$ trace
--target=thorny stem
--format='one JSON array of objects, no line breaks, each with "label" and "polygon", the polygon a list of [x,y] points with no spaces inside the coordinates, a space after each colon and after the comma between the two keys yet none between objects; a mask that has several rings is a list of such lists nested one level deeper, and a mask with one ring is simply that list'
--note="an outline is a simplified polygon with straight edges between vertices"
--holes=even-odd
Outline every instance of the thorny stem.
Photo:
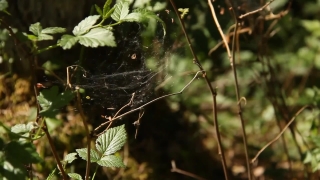
[{"label": "thorny stem", "polygon": [[188,43],[189,47],[194,59],[193,60],[194,62],[199,68],[202,71],[203,75],[203,76],[207,84],[212,95],[213,107],[213,115],[215,126],[216,136],[217,134],[218,145],[219,153],[221,157],[224,173],[226,179],[228,180],[228,176],[226,162],[224,152],[222,148],[222,144],[221,139],[218,122],[217,116],[216,105],[216,97],[217,93],[215,88],[214,90],[213,88],[205,72],[205,71],[201,65],[200,62],[197,57],[194,50],[189,37],[186,31],[186,29],[183,21],[173,1],[174,0],[170,0],[170,2],[176,14],[182,28],[182,30],[185,36]]},{"label": "thorny stem", "polygon": [[81,117],[83,124],[85,128],[87,139],[87,156],[86,171],[85,180],[89,180],[90,172],[90,158],[91,142],[91,138],[87,122],[84,114],[83,111],[81,104],[81,99],[79,89],[77,89],[77,94],[76,92],[77,98],[77,103],[78,107]]}]

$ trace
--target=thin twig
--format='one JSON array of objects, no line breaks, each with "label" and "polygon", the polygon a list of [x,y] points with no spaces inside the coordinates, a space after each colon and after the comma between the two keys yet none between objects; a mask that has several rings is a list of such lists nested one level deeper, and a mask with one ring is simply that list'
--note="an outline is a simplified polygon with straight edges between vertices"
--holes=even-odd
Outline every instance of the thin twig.
[{"label": "thin twig", "polygon": [[[228,180],[227,166],[226,163],[224,152],[222,146],[221,138],[220,133],[217,115],[216,96],[217,94],[216,89],[213,88],[201,64],[196,55],[185,27],[184,22],[181,18],[181,17],[173,1],[174,0],[170,0],[170,2],[173,8],[180,23],[181,27],[189,46],[191,52],[193,56],[193,61],[198,67],[202,72],[204,78],[212,96],[213,107],[212,108],[213,117],[215,125],[215,131],[217,138],[218,144],[218,148],[221,159],[225,177]],[[226,38],[223,36],[225,42],[226,42]]]},{"label": "thin twig", "polygon": [[172,167],[171,172],[174,172],[185,175],[186,176],[188,176],[198,180],[206,180],[206,179],[192,173],[182,170],[178,168],[177,168],[174,160],[171,161],[171,165]]},{"label": "thin twig", "polygon": [[[241,102],[240,97],[238,81],[236,68],[235,65],[235,50],[236,38],[238,27],[238,22],[236,17],[236,13],[234,12],[233,8],[230,9],[232,9],[235,21],[235,25],[233,38],[232,45],[232,56],[230,50],[230,49],[220,25],[218,20],[213,6],[211,0],[208,0],[209,7],[210,7],[213,18],[216,25],[225,45],[229,57],[230,65],[232,69],[234,77],[237,102]],[[238,115],[240,119],[241,125],[244,148],[246,159],[247,168],[248,174],[248,179],[251,180],[252,178],[251,170],[247,146],[247,141],[246,137],[245,126],[242,114],[242,108],[241,103],[237,103],[238,109]],[[233,7],[232,2],[229,1],[229,4]]]},{"label": "thin twig", "polygon": [[126,107],[130,106],[132,104],[135,94],[136,93],[133,93],[131,98],[129,102],[125,105],[120,108],[113,117],[109,117],[103,116],[105,119],[109,119],[109,121],[108,121],[104,123],[103,123],[96,128],[95,129],[94,131],[97,131],[105,125],[109,123],[108,127],[102,132],[98,135],[98,136],[102,134],[109,129],[112,123],[116,118],[121,111]]},{"label": "thin twig", "polygon": [[270,0],[270,1],[265,4],[265,5],[258,9],[253,11],[251,11],[245,14],[241,15],[237,18],[242,19],[243,19],[243,18],[256,13],[261,11],[271,4],[274,0]]},{"label": "thin twig", "polygon": [[138,121],[137,119],[133,124],[136,126],[135,138],[136,140],[137,136],[140,124],[140,121],[144,114],[144,109],[141,109],[139,113]]},{"label": "thin twig", "polygon": [[77,97],[77,101],[78,109],[80,113],[81,118],[86,132],[87,140],[87,154],[86,171],[85,180],[89,180],[90,176],[90,163],[91,165],[90,159],[91,143],[91,138],[88,126],[88,124],[81,105],[81,99],[80,95],[79,88],[76,88],[77,92],[76,93]]},{"label": "thin twig", "polygon": [[[65,180],[69,179],[66,173],[67,172],[65,172],[59,157],[56,150],[52,139],[49,132],[48,131],[47,127],[45,126],[43,127],[42,128],[46,135],[49,143],[50,145],[50,147],[55,159],[58,166],[58,168],[62,175],[63,179],[64,180]],[[43,121],[45,121],[44,119]]]},{"label": "thin twig", "polygon": [[254,163],[260,154],[269,146],[280,138],[285,131],[291,124],[301,112],[305,110],[307,108],[312,106],[307,105],[305,106],[303,106],[291,119],[278,135],[272,140],[268,143],[260,150],[259,151],[256,155],[251,161],[251,163]]},{"label": "thin twig", "polygon": [[[146,106],[159,100],[167,97],[176,95],[180,94],[194,81],[197,77],[199,73],[202,73],[202,71],[198,71],[192,79],[178,92],[165,95],[162,96],[154,99],[136,108],[122,114],[117,116],[118,117],[115,117],[111,120],[113,121],[121,118],[125,116],[141,109],[142,108],[146,107]],[[109,121],[104,123],[103,123],[94,130],[95,131],[96,131],[102,127],[103,126],[111,122],[111,121]]]}]

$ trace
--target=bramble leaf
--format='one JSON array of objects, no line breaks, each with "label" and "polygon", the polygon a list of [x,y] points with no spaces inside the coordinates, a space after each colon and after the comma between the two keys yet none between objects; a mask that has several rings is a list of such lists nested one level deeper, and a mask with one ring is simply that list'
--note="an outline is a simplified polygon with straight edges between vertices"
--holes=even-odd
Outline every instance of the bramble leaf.
[{"label": "bramble leaf", "polygon": [[165,37],[166,33],[166,26],[163,20],[160,18],[153,12],[146,9],[135,9],[132,13],[128,14],[123,20],[123,21],[132,22],[148,23],[150,19],[150,18],[155,19],[159,22],[160,22],[163,28],[164,34]]},{"label": "bramble leaf", "polygon": [[112,31],[108,30],[104,28],[96,28],[92,29],[87,33],[81,36],[78,36],[79,42],[81,44],[87,47],[93,47],[106,46],[115,47],[116,45],[115,39]]},{"label": "bramble leaf", "polygon": [[107,155],[109,156],[105,156],[102,158],[97,162],[100,166],[111,167],[125,167],[124,163],[123,162],[121,157],[113,155]]},{"label": "bramble leaf", "polygon": [[46,34],[53,34],[62,33],[66,32],[66,28],[56,27],[50,27],[43,29],[41,32],[41,33]]},{"label": "bramble leaf", "polygon": [[104,5],[103,8],[103,12],[102,13],[105,18],[105,15],[109,12],[111,3],[112,3],[112,0],[107,0]]},{"label": "bramble leaf", "polygon": [[82,180],[82,179],[81,175],[80,175],[76,173],[68,173],[69,174],[67,175],[73,179],[78,180]]},{"label": "bramble leaf", "polygon": [[92,15],[94,16],[89,16],[83,20],[73,29],[73,33],[75,36],[79,36],[86,33],[97,21],[100,17],[100,15]]},{"label": "bramble leaf", "polygon": [[[96,162],[100,160],[101,156],[96,150],[92,149],[90,151],[90,162]],[[82,159],[87,160],[87,148],[82,148],[80,149],[76,149],[76,150],[78,154]]]},{"label": "bramble leaf", "polygon": [[106,156],[112,154],[121,149],[121,148],[124,144],[126,141],[126,132],[124,126],[124,125],[116,127],[110,129],[101,135],[100,135],[96,141],[96,149],[102,154]]},{"label": "bramble leaf", "polygon": [[8,6],[8,2],[5,0],[0,0],[0,11],[4,11]]},{"label": "bramble leaf", "polygon": [[29,31],[33,33],[34,35],[39,36],[41,33],[42,27],[40,23],[38,21],[37,23],[31,24],[29,28]]},{"label": "bramble leaf", "polygon": [[63,35],[59,41],[58,39],[58,45],[64,49],[64,50],[69,49],[77,43],[79,39],[77,39],[79,38],[71,35]]},{"label": "bramble leaf", "polygon": [[103,16],[103,13],[101,9],[98,5],[94,4],[96,5],[94,5],[97,12],[100,16]]},{"label": "bramble leaf", "polygon": [[115,8],[114,12],[112,13],[111,18],[118,22],[119,21],[121,21],[128,15],[129,11],[129,3],[127,2],[123,2],[121,1],[114,6]]},{"label": "bramble leaf", "polygon": [[59,108],[60,108],[66,105],[74,98],[74,94],[70,91],[66,91],[62,93],[57,92],[59,91],[57,86],[53,86],[52,88],[48,89],[46,89],[40,92],[40,95],[37,96],[37,100],[39,101],[39,105],[43,108],[42,109],[40,112],[41,115],[46,117],[53,118],[54,118],[57,113],[59,112]]}]

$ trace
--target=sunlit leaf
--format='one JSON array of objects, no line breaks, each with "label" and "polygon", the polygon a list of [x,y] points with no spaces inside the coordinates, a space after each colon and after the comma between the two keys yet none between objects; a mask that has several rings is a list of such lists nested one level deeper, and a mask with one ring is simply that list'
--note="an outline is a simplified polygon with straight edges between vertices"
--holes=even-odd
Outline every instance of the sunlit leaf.
[{"label": "sunlit leaf", "polygon": [[122,157],[120,157],[113,155],[107,155],[109,156],[105,156],[102,158],[97,162],[100,166],[111,167],[125,167],[125,166],[121,158]]},{"label": "sunlit leaf", "polygon": [[78,36],[79,40],[79,43],[87,47],[93,47],[106,46],[115,47],[116,45],[115,39],[112,31],[108,30],[104,28],[95,28],[91,30],[88,33],[81,36]]},{"label": "sunlit leaf", "polygon": [[62,47],[62,48],[66,50],[67,49],[69,49],[75,45],[78,41],[79,40],[78,37],[77,37],[70,35],[63,35],[59,41],[58,39],[58,45]]},{"label": "sunlit leaf", "polygon": [[[96,150],[92,149],[90,151],[90,162],[96,162],[100,160],[102,155],[97,152]],[[80,149],[76,149],[76,150],[78,154],[82,159],[87,160],[87,148],[82,148]]]},{"label": "sunlit leaf", "polygon": [[129,12],[129,3],[127,2],[123,2],[121,1],[115,5],[115,9],[112,15],[111,14],[112,19],[113,19],[118,22],[119,21],[123,20],[128,14]]},{"label": "sunlit leaf", "polygon": [[70,153],[65,156],[63,161],[65,161],[67,163],[71,163],[76,159],[77,159],[76,155],[78,154],[76,153]]},{"label": "sunlit leaf", "polygon": [[100,15],[92,15],[94,16],[89,16],[83,20],[73,29],[73,33],[75,36],[79,36],[86,33],[97,21],[100,17]]},{"label": "sunlit leaf", "polygon": [[112,154],[121,149],[121,148],[124,144],[126,141],[127,135],[126,137],[126,132],[123,124],[122,126],[115,127],[110,129],[101,135],[100,135],[96,141],[96,147],[98,151],[105,155],[109,155]]},{"label": "sunlit leaf", "polygon": [[47,34],[53,34],[62,33],[66,32],[66,28],[56,27],[49,27],[44,29],[40,32],[42,33]]},{"label": "sunlit leaf", "polygon": [[80,175],[76,173],[68,173],[69,174],[67,175],[73,179],[78,180],[82,180],[82,179],[81,175]]},{"label": "sunlit leaf", "polygon": [[33,33],[33,34],[37,36],[41,33],[42,27],[40,23],[38,21],[37,23],[31,24],[29,28],[29,31]]}]

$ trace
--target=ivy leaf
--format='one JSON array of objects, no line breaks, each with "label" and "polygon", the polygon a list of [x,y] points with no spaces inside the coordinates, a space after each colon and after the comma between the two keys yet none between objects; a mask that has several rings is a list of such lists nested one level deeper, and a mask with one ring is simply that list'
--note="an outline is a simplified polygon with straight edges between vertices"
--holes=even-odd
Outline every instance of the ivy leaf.
[{"label": "ivy leaf", "polygon": [[98,137],[96,141],[96,149],[102,154],[106,156],[110,155],[121,149],[121,148],[124,144],[126,141],[127,135],[126,137],[126,132],[124,126],[124,125],[116,127],[110,129]]},{"label": "ivy leaf", "polygon": [[113,155],[107,155],[109,156],[105,156],[102,158],[97,162],[100,166],[111,167],[125,167],[125,166],[121,158],[122,157],[120,157]]},{"label": "ivy leaf", "polygon": [[6,0],[0,0],[0,11],[4,11],[8,6],[8,4]]},{"label": "ivy leaf", "polygon": [[89,16],[83,20],[73,29],[73,33],[75,36],[79,36],[87,32],[97,21],[100,17],[100,15],[92,15],[94,16]]},{"label": "ivy leaf", "polygon": [[116,45],[115,39],[112,31],[109,30],[104,28],[96,28],[92,29],[87,33],[81,36],[78,36],[79,42],[81,44],[87,47],[91,47],[106,46],[115,47]]},{"label": "ivy leaf", "polygon": [[58,45],[64,49],[64,50],[69,49],[73,46],[78,42],[79,38],[71,35],[63,35],[59,41],[58,39]]},{"label": "ivy leaf", "polygon": [[[101,156],[96,150],[92,149],[90,151],[90,162],[96,162],[100,160]],[[76,149],[77,152],[79,156],[83,159],[87,161],[87,148],[82,148],[80,149]]]},{"label": "ivy leaf", "polygon": [[67,175],[73,179],[78,180],[82,180],[82,179],[81,175],[80,175],[76,173],[68,173],[69,174]]},{"label": "ivy leaf", "polygon": [[113,19],[118,22],[119,21],[121,21],[128,15],[129,11],[129,3],[127,2],[123,2],[121,1],[115,5],[115,9],[111,16],[112,18]]}]

